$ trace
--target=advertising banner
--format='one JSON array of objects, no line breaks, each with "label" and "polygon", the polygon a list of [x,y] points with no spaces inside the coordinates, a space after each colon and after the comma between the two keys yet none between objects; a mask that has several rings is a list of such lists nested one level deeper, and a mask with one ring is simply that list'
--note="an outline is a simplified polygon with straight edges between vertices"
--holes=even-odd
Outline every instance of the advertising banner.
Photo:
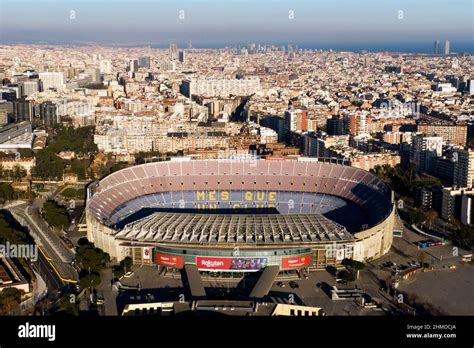
[{"label": "advertising banner", "polygon": [[292,269],[310,266],[311,262],[311,257],[308,253],[308,255],[303,255],[299,256],[282,258],[282,269]]},{"label": "advertising banner", "polygon": [[267,266],[268,260],[267,258],[242,258],[222,257],[218,257],[196,256],[196,263],[199,270],[208,270],[249,271],[256,271]]},{"label": "advertising banner", "polygon": [[150,260],[151,256],[151,251],[149,247],[145,247],[143,248],[143,252],[142,256],[143,260]]},{"label": "advertising banner", "polygon": [[156,253],[155,258],[156,263],[160,265],[171,267],[182,268],[184,263],[183,261],[183,257],[179,256],[160,253]]},{"label": "advertising banner", "polygon": [[342,248],[336,250],[336,260],[339,261],[343,260],[345,256],[345,250]]}]

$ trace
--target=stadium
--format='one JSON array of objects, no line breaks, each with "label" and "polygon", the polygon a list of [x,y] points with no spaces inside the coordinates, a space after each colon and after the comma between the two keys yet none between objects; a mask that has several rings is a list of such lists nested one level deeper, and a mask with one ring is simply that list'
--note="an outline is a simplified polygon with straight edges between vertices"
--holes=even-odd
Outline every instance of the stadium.
[{"label": "stadium", "polygon": [[88,187],[86,208],[87,234],[89,240],[119,261],[129,256],[135,264],[160,265],[179,270],[186,265],[195,265],[202,271],[237,272],[257,271],[270,265],[278,266],[280,270],[315,270],[338,264],[345,258],[363,261],[380,257],[391,248],[395,209],[392,190],[378,178],[369,172],[346,165],[300,160],[202,160],[157,162],[134,166],[113,173]]}]

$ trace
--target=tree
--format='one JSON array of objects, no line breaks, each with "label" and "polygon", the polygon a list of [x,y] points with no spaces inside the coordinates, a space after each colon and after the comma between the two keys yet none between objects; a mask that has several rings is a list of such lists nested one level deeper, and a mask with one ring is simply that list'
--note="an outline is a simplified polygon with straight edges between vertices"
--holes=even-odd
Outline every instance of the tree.
[{"label": "tree", "polygon": [[64,314],[72,316],[78,316],[79,314],[79,308],[77,299],[74,296],[74,301],[71,301],[73,294],[67,293],[65,293],[61,298],[59,302],[58,301],[59,311],[53,314],[55,315],[60,314]]},{"label": "tree", "polygon": [[43,204],[43,217],[47,222],[51,226],[58,228],[65,228],[69,227],[70,223],[68,214],[66,208],[58,204],[54,200],[49,200]]},{"label": "tree", "polygon": [[17,150],[20,155],[22,158],[26,157],[30,157],[30,158],[34,156],[34,152],[30,149],[19,149]]},{"label": "tree", "polygon": [[19,305],[21,301],[22,294],[24,293],[23,290],[19,290],[15,288],[11,287],[12,288],[7,288],[3,289],[0,293],[0,315],[7,315],[18,314]]},{"label": "tree", "polygon": [[15,165],[13,169],[13,175],[12,175],[14,179],[19,180],[22,178],[27,176],[27,171],[19,166],[20,165]]},{"label": "tree", "polygon": [[337,277],[347,282],[352,282],[356,280],[356,275],[352,272],[350,272],[346,270],[341,270],[343,271],[338,272]]},{"label": "tree", "polygon": [[94,243],[88,243],[77,246],[77,252],[76,259],[81,263],[82,269],[87,271],[100,273],[100,272],[107,264],[110,260],[110,256],[99,248],[94,247]]},{"label": "tree", "polygon": [[420,263],[422,265],[426,262],[428,257],[427,256],[425,252],[421,250],[418,250],[417,254],[416,255],[417,259]]},{"label": "tree", "polygon": [[365,268],[365,265],[361,262],[351,259],[344,259],[342,263],[342,264],[351,269],[357,271],[361,270]]},{"label": "tree", "polygon": [[0,203],[2,203],[2,204],[9,200],[13,199],[14,195],[14,191],[10,184],[6,183],[0,183]]},{"label": "tree", "polygon": [[429,209],[424,215],[425,220],[429,225],[430,230],[432,228],[432,224],[435,222],[438,217],[438,213],[433,209]]},{"label": "tree", "polygon": [[460,228],[453,233],[450,234],[450,239],[454,242],[452,243],[456,245],[467,250],[471,250],[472,247],[474,247],[474,228],[469,226],[461,226]]},{"label": "tree", "polygon": [[82,289],[83,288],[88,288],[92,286],[97,286],[101,283],[101,279],[99,274],[97,273],[92,273],[89,275],[90,274],[85,274],[81,277],[80,278],[79,283]]},{"label": "tree", "polygon": [[7,241],[13,244],[24,244],[28,243],[33,242],[26,232],[22,230],[22,228],[12,217],[8,212],[0,212],[0,244],[5,244]]},{"label": "tree", "polygon": [[38,151],[36,158],[36,164],[33,170],[33,176],[38,177],[44,179],[53,179],[57,180],[62,178],[64,167],[64,161],[54,153],[48,148]]}]

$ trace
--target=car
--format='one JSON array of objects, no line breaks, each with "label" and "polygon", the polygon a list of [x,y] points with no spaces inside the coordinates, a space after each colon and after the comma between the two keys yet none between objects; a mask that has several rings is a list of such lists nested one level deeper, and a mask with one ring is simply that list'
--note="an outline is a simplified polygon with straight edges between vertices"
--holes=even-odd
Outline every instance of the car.
[{"label": "car", "polygon": [[336,279],[336,283],[343,284],[347,284],[347,281],[343,279],[338,279],[340,278]]},{"label": "car", "polygon": [[281,282],[277,282],[277,286],[284,288],[286,286],[283,282],[279,281]]},{"label": "car", "polygon": [[292,281],[290,281],[289,284],[289,286],[293,289],[299,288],[299,286],[296,282]]},{"label": "car", "polygon": [[456,269],[456,265],[449,265],[448,268],[451,269]]},{"label": "car", "polygon": [[133,272],[131,271],[129,271],[125,273],[124,276],[126,278],[128,278],[132,276],[133,274]]}]

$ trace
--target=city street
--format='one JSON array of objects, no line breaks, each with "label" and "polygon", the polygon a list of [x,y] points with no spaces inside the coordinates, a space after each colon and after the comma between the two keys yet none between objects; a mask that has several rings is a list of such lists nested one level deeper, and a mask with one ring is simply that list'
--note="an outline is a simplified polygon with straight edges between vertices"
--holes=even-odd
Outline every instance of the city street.
[{"label": "city street", "polygon": [[36,200],[31,206],[24,202],[9,209],[19,219],[21,224],[27,225],[32,236],[36,242],[42,249],[46,255],[39,253],[48,264],[53,268],[53,272],[63,281],[71,280],[75,282],[78,278],[77,272],[71,264],[74,258],[74,254],[72,250],[68,249],[60,239],[58,235],[51,231],[44,221],[40,216],[38,212],[40,201]]}]

